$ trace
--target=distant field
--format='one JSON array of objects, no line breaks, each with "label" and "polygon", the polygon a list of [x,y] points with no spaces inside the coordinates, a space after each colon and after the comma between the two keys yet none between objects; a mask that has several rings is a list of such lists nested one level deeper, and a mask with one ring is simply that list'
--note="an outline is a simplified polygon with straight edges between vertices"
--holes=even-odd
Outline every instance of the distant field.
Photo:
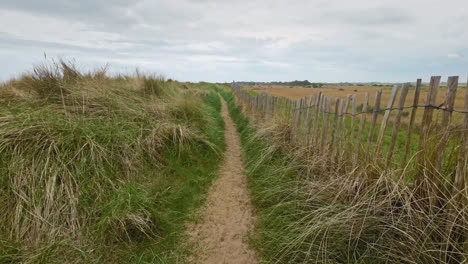
[{"label": "distant field", "polygon": [[[285,97],[293,99],[298,99],[305,96],[308,97],[321,92],[326,96],[345,98],[349,94],[353,94],[357,95],[357,105],[360,106],[364,101],[365,93],[369,91],[369,105],[373,106],[374,104],[376,91],[382,87],[381,108],[386,107],[388,101],[392,90],[392,86],[383,86],[379,87],[375,86],[355,86],[325,85],[320,88],[310,88],[299,86],[289,87],[291,86],[271,85],[262,85],[260,86],[244,86],[243,88],[253,92],[260,93],[264,92],[276,96]],[[455,103],[455,110],[464,110],[464,98],[466,91],[463,80],[462,83],[458,88]],[[442,104],[445,100],[446,86],[442,86],[439,88],[438,97],[436,103],[438,105]],[[423,84],[418,104],[420,105],[424,104],[426,99],[428,86]],[[414,96],[414,87],[411,87],[405,101],[405,106],[410,106],[413,104]],[[453,116],[455,122],[457,122],[463,118],[461,114],[454,113]],[[417,113],[416,120],[419,120],[423,113],[423,109],[419,109]],[[408,113],[402,117],[403,124],[409,117]],[[396,108],[399,96],[397,94],[397,100],[395,100],[394,108]],[[405,112],[409,112],[410,110],[406,108]]]}]

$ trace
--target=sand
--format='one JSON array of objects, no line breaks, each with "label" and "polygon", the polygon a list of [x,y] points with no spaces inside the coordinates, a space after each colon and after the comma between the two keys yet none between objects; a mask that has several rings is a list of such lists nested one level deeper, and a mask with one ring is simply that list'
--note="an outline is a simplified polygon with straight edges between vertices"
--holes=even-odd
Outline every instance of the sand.
[{"label": "sand", "polygon": [[244,174],[243,173],[242,149],[239,136],[234,123],[230,117],[227,108],[226,103],[222,99],[222,115],[225,121],[225,135],[227,148],[225,154],[223,164],[220,171],[220,176],[213,184],[209,190],[206,203],[200,212],[201,218],[199,223],[193,224],[188,228],[189,240],[196,245],[192,255],[189,259],[191,263],[217,264],[228,263],[238,263],[249,264],[258,262],[258,257],[254,250],[250,249],[247,242],[248,234],[253,228],[255,221]]}]

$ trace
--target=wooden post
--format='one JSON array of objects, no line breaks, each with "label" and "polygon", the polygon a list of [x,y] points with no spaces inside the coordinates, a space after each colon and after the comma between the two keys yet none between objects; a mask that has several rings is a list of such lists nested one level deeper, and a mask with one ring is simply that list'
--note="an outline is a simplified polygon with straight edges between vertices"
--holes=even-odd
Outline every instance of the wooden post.
[{"label": "wooden post", "polygon": [[355,119],[357,114],[356,103],[356,95],[353,95],[352,98],[352,109],[351,124],[350,129],[349,148],[351,154],[352,152],[352,158],[353,168],[356,167],[357,156],[356,153],[356,149],[354,149],[355,145],[355,141],[354,137],[355,133]]},{"label": "wooden post", "polygon": [[317,138],[319,137],[320,117],[320,112],[323,99],[323,95],[320,91],[317,97],[317,102],[315,106],[314,128],[313,137],[312,143],[316,146],[318,142]]},{"label": "wooden post", "polygon": [[453,191],[455,195],[459,192],[464,189],[466,190],[465,197],[468,197],[468,188],[465,188],[468,181],[468,121],[468,81],[465,89],[464,116],[464,120],[461,129],[461,138],[460,151],[458,157],[456,172],[455,178],[453,183],[454,189]]},{"label": "wooden post", "polygon": [[363,104],[363,106],[361,112],[360,123],[357,140],[358,147],[361,149],[362,139],[362,135],[366,119],[367,113],[367,109],[369,98],[369,94],[367,91],[365,94],[365,98]]},{"label": "wooden post", "polygon": [[298,100],[296,100],[294,104],[294,109],[293,124],[291,134],[292,138],[291,139],[293,145],[295,145],[296,141],[297,132],[297,128],[299,116],[299,109],[300,101]]},{"label": "wooden post", "polygon": [[307,120],[306,129],[307,127],[306,134],[306,146],[309,146],[310,144],[310,140],[311,134],[310,136],[313,116],[311,112],[312,112],[312,109],[315,103],[315,95],[311,95],[309,99],[309,102],[307,110],[307,114],[306,118]]},{"label": "wooden post", "polygon": [[318,138],[318,145],[321,146],[321,140],[323,136],[323,132],[325,116],[325,110],[327,103],[328,97],[322,94],[321,105],[320,103],[319,110],[320,108],[319,117],[319,123],[318,121],[319,128],[319,132],[317,136]]},{"label": "wooden post", "polygon": [[335,135],[336,133],[335,140],[335,145],[336,145],[334,154],[336,162],[339,162],[339,155],[340,151],[339,151],[342,147],[343,142],[342,133],[342,124],[341,119],[343,114],[344,108],[344,99],[338,99],[339,102],[339,106],[338,111],[336,115],[336,124]]},{"label": "wooden post", "polygon": [[395,118],[395,122],[393,128],[391,141],[389,149],[387,155],[387,160],[386,164],[387,168],[389,167],[392,159],[394,147],[396,142],[397,137],[401,119],[401,116],[403,109],[410,84],[406,82],[403,86],[399,101],[398,106],[397,114]]},{"label": "wooden post", "polygon": [[413,102],[413,107],[411,112],[409,124],[408,125],[408,129],[406,141],[405,148],[403,156],[402,163],[401,167],[405,167],[405,166],[407,162],[407,158],[409,153],[409,149],[411,144],[411,138],[413,130],[416,114],[418,107],[420,92],[422,81],[421,79],[417,79],[416,84],[414,97]]},{"label": "wooden post", "polygon": [[307,103],[307,99],[308,98],[304,97],[300,99],[300,107],[298,125],[298,141],[300,142],[304,135],[303,130],[304,132],[304,119],[305,111]]},{"label": "wooden post", "polygon": [[342,129],[341,133],[343,146],[342,145],[342,149],[341,156],[343,157],[346,151],[346,138],[347,130],[346,119],[348,112],[349,105],[352,95],[348,94],[347,93],[346,102],[345,100],[343,111],[341,123],[342,123]]},{"label": "wooden post", "polygon": [[325,146],[328,136],[329,118],[330,114],[328,113],[331,111],[329,111],[331,103],[331,98],[325,97],[323,111],[324,116],[323,119],[322,139],[321,144],[321,149],[324,154],[326,149]]},{"label": "wooden post", "polygon": [[296,108],[296,102],[297,102],[296,100],[288,99],[287,98],[287,102],[290,109],[288,116],[288,119],[290,119],[291,125],[294,121],[294,115]]},{"label": "wooden post", "polygon": [[337,97],[335,101],[334,99],[335,106],[334,111],[333,123],[332,127],[330,144],[331,150],[331,159],[334,160],[335,153],[336,151],[334,150],[338,149],[338,147],[336,143],[336,138],[338,122],[338,116],[339,108],[341,107],[340,102],[342,101],[338,98]]},{"label": "wooden post", "polygon": [[425,107],[422,120],[421,131],[419,146],[418,159],[418,172],[416,176],[416,182],[421,181],[423,177],[428,166],[426,165],[425,148],[427,144],[430,132],[433,115],[433,110],[432,106],[434,106],[436,101],[438,90],[440,85],[440,81],[441,77],[439,76],[432,76],[430,81],[428,93],[426,101],[426,107]]},{"label": "wooden post", "polygon": [[448,141],[450,132],[450,124],[452,116],[452,112],[454,109],[454,104],[456,96],[458,85],[458,76],[452,76],[448,78],[447,89],[445,101],[445,110],[443,113],[441,125],[442,135],[440,140],[438,144],[438,148],[436,154],[435,166],[436,172],[441,172],[442,163],[446,145]]},{"label": "wooden post", "polygon": [[395,101],[396,96],[398,92],[398,86],[394,85],[392,90],[391,95],[387,104],[386,110],[381,125],[375,153],[376,157],[380,154],[380,150],[382,146],[383,140],[390,115],[393,106]]}]

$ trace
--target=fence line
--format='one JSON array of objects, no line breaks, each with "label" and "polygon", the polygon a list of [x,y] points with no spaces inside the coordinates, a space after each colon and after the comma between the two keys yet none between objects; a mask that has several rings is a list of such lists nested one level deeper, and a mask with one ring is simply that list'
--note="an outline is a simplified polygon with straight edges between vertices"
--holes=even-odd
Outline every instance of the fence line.
[{"label": "fence line", "polygon": [[[232,87],[238,103],[250,117],[260,120],[279,118],[285,119],[291,126],[290,143],[295,146],[305,146],[317,153],[329,154],[330,162],[341,163],[339,167],[354,169],[364,169],[371,165],[382,170],[402,171],[400,177],[412,176],[416,184],[427,178],[434,183],[433,188],[441,192],[462,193],[464,198],[468,198],[468,156],[468,84],[465,92],[464,109],[453,109],[458,86],[458,76],[448,77],[445,103],[436,106],[436,100],[440,85],[441,76],[431,76],[425,104],[418,104],[423,80],[417,78],[411,106],[404,106],[410,90],[410,83],[394,86],[385,108],[381,108],[382,88],[377,89],[372,106],[370,102],[370,94],[366,93],[361,109],[357,111],[357,96],[350,94],[345,99],[325,96],[322,92],[295,100],[282,97],[277,97],[264,93],[253,95],[244,90],[241,86],[233,82]],[[401,120],[405,109],[411,109],[407,129],[402,129]],[[424,109],[418,132],[417,134],[416,114],[419,108]],[[452,117],[453,113],[464,115],[461,124],[455,124]],[[434,111],[441,111],[442,120],[434,119]],[[378,120],[378,114],[384,112],[383,120]],[[371,114],[371,119],[367,121],[367,114]],[[417,157],[408,161],[408,157]],[[396,156],[401,160],[396,162]]]}]

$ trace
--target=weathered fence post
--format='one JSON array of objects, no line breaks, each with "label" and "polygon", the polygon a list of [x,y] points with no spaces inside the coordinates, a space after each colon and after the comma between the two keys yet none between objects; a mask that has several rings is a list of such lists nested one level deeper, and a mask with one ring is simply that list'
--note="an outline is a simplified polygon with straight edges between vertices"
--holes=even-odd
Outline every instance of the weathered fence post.
[{"label": "weathered fence post", "polygon": [[413,106],[411,111],[410,120],[408,125],[408,129],[405,147],[404,153],[403,155],[401,167],[405,166],[407,162],[406,160],[408,156],[411,143],[411,138],[413,130],[416,113],[417,112],[420,93],[422,81],[421,79],[417,79],[416,83],[414,96],[413,101]]},{"label": "weathered fence post", "polygon": [[317,145],[318,141],[317,139],[319,135],[320,121],[320,113],[321,107],[323,100],[323,95],[320,91],[317,97],[317,101],[315,107],[314,127],[313,137],[315,139],[311,142],[315,145]]},{"label": "weathered fence post", "polygon": [[435,163],[435,167],[436,173],[440,173],[443,161],[443,157],[445,150],[446,145],[448,141],[450,132],[450,124],[452,116],[452,111],[453,113],[455,99],[458,86],[458,76],[452,76],[448,78],[446,96],[444,104],[445,104],[445,108],[442,114],[443,114],[441,125],[442,135],[437,147]]},{"label": "weathered fence post", "polygon": [[295,145],[296,141],[297,133],[297,128],[299,116],[300,102],[300,100],[296,100],[294,104],[294,109],[293,124],[291,134],[291,140],[293,145]]},{"label": "weathered fence post", "polygon": [[353,94],[352,99],[352,108],[351,127],[349,143],[350,150],[352,161],[353,168],[355,168],[357,164],[357,149],[354,148],[356,147],[355,140],[355,121],[357,113],[357,96]]},{"label": "weathered fence post", "polygon": [[376,93],[375,101],[373,109],[373,113],[372,118],[370,130],[368,136],[367,143],[366,160],[370,153],[370,148],[373,138],[375,130],[375,127],[379,111],[380,111],[380,105],[382,90],[383,89],[379,88]]},{"label": "weathered fence post", "polygon": [[337,136],[338,120],[338,113],[340,109],[341,105],[341,100],[338,98],[335,99],[337,100],[334,100],[335,105],[334,110],[333,123],[332,127],[330,144],[331,148],[331,159],[334,160],[334,158],[336,151],[338,148],[336,141]]},{"label": "weathered fence post", "polygon": [[407,94],[409,89],[410,84],[408,83],[404,83],[402,89],[402,93],[401,91],[400,99],[398,105],[397,115],[396,115],[392,133],[392,136],[390,146],[387,154],[387,158],[386,167],[388,168],[390,165],[392,159],[394,147],[396,142],[397,137],[401,119],[401,117]]},{"label": "weathered fence post", "polygon": [[[460,192],[464,189],[466,190],[465,197],[468,197],[468,188],[466,188],[468,183],[468,123],[468,81],[465,89],[464,114],[464,118],[463,123],[461,127],[461,140],[460,149],[457,162],[456,174],[453,182],[454,190],[453,189],[454,194],[458,194]],[[468,202],[467,200],[463,202]]]},{"label": "weathered fence post", "polygon": [[348,110],[350,101],[352,97],[352,95],[348,94],[345,100],[342,117],[341,121],[342,125],[342,132],[341,130],[342,142],[343,144],[341,148],[342,150],[340,154],[341,160],[343,160],[345,154],[347,149],[346,139],[347,133],[346,117],[348,114]]},{"label": "weathered fence post", "polygon": [[365,124],[367,113],[367,109],[369,98],[369,94],[367,91],[365,94],[365,97],[361,111],[360,123],[358,132],[357,141],[357,145],[360,151],[362,150],[362,138],[363,131]]},{"label": "weathered fence post", "polygon": [[376,151],[375,150],[376,157],[380,154],[380,150],[382,146],[383,140],[390,115],[393,106],[395,101],[396,96],[398,92],[398,85],[394,85],[388,102],[387,105],[383,120],[382,121],[378,138],[377,142]]},{"label": "weathered fence post", "polygon": [[338,111],[336,115],[336,119],[335,138],[336,145],[335,149],[334,158],[335,159],[337,163],[339,163],[340,153],[340,148],[341,150],[343,144],[342,131],[342,124],[341,119],[343,114],[345,101],[343,100],[345,99],[338,99],[339,103]]},{"label": "weathered fence post", "polygon": [[[436,100],[441,78],[440,76],[432,76],[430,81],[429,88],[422,120],[421,128],[421,132],[419,145],[418,152],[419,150],[418,159],[418,172],[416,176],[416,182],[420,182],[424,176],[428,166],[426,162],[426,156],[427,150],[425,150],[430,134],[432,120],[433,116],[433,112]],[[430,175],[431,179],[434,176]]]},{"label": "weathered fence post", "polygon": [[323,130],[322,133],[321,149],[324,153],[325,152],[328,135],[329,121],[331,104],[332,98],[325,97],[324,112]]}]

